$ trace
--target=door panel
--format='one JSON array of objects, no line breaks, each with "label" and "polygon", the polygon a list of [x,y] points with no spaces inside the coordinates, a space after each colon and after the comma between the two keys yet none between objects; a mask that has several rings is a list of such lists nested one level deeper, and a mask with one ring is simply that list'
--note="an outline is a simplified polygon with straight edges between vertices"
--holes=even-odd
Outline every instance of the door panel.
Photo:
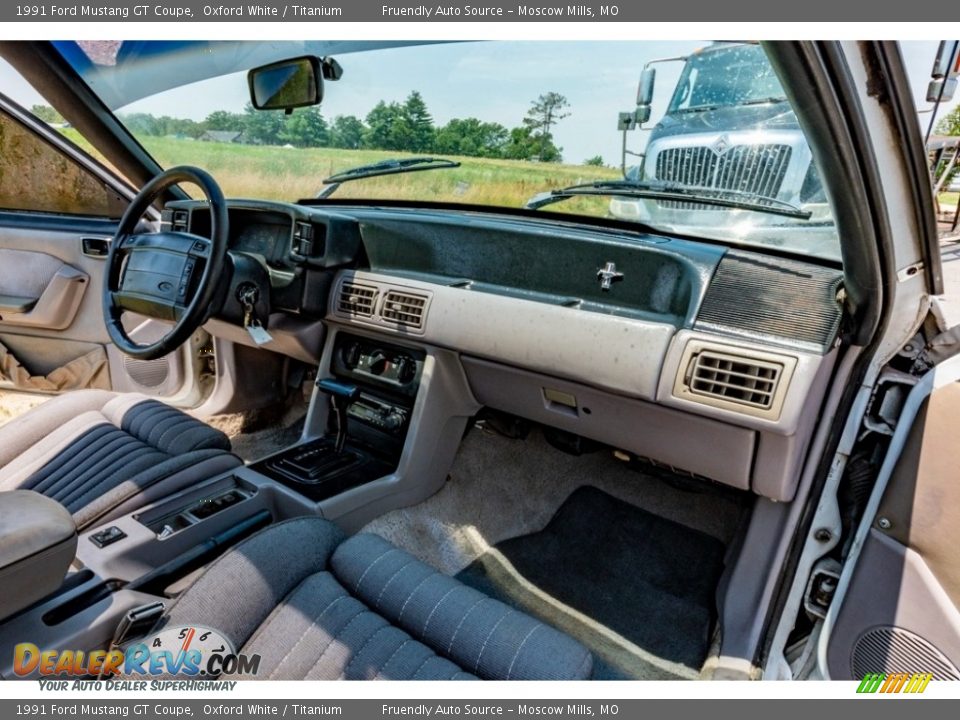
[{"label": "door panel", "polygon": [[960,545],[960,444],[956,437],[956,421],[960,414],[960,383],[950,382],[937,386],[921,405],[881,497],[829,635],[826,657],[830,678],[861,680],[866,673],[932,673],[935,679],[960,679],[960,561],[956,552]]},{"label": "door panel", "polygon": [[[82,255],[79,239],[89,234],[110,235],[115,227],[112,222],[82,219],[52,218],[24,213],[0,213],[0,295],[26,294],[37,299],[36,312],[43,294],[52,290],[60,295],[58,299],[68,300],[75,305],[71,312],[56,311],[50,322],[25,322],[23,318],[4,316],[0,324],[0,333],[13,333],[31,336],[51,336],[55,331],[60,339],[105,344],[108,339],[102,318],[99,291],[105,266],[104,260]],[[76,278],[65,285],[57,279],[57,275]],[[59,288],[73,286],[80,292],[62,293]]]},{"label": "door panel", "polygon": [[[152,362],[132,361],[113,349],[105,329],[100,297],[110,240],[116,231],[116,220],[125,209],[129,190],[110,171],[83,154],[59,133],[0,96],[0,389],[53,393],[85,387],[111,388],[120,391],[135,391],[187,404],[198,402],[197,377],[199,343],[194,341],[166,357]],[[154,340],[166,332],[167,326],[145,318],[124,316],[124,324],[140,342]]]},{"label": "door panel", "polygon": [[[132,361],[116,351],[110,343],[104,326],[100,290],[106,265],[103,257],[89,253],[89,238],[109,238],[116,227],[112,221],[0,212],[0,298],[14,296],[36,301],[31,312],[12,316],[0,313],[0,342],[22,367],[18,383],[0,359],[0,388],[47,392],[56,392],[84,387],[101,387],[165,397],[181,394],[194,375],[187,371],[188,359],[183,349],[155,361]],[[158,339],[167,329],[164,324],[141,317],[125,318],[125,324],[135,340],[146,342]],[[46,314],[50,321],[25,321],[25,317],[43,309],[49,299],[57,310]],[[63,293],[60,278],[69,278],[71,291]]]},{"label": "door panel", "polygon": [[51,330],[63,330],[72,324],[89,282],[89,276],[72,266],[44,253],[27,250],[0,248],[0,329],[7,327],[35,327]]},{"label": "door panel", "polygon": [[107,237],[112,232],[113,222],[18,213],[0,213],[0,297],[23,298],[24,312],[11,314],[0,311],[0,388],[46,392],[58,392],[86,387],[108,388],[112,386],[99,293],[104,263],[85,256],[79,250],[80,237],[93,231]]}]

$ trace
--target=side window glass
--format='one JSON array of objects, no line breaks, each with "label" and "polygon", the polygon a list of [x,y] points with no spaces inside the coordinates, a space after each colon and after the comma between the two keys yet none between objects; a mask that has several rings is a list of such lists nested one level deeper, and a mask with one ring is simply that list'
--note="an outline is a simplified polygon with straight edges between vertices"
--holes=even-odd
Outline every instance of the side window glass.
[{"label": "side window glass", "polygon": [[0,210],[8,210],[104,217],[118,217],[122,214],[125,204],[112,189],[76,161],[53,146],[5,112],[0,109]]}]

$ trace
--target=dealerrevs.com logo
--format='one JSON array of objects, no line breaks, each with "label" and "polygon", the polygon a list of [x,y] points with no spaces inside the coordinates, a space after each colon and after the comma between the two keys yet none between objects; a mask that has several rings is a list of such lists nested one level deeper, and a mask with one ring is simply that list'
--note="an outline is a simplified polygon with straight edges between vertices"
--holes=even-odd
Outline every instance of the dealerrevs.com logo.
[{"label": "dealerrevs.com logo", "polygon": [[34,643],[19,643],[14,648],[14,672],[19,678],[38,674],[42,677],[62,677],[69,678],[126,676],[172,676],[196,678],[214,678],[239,675],[250,676],[256,675],[259,669],[260,655],[237,654],[230,641],[217,631],[198,626],[168,628],[146,639],[132,643],[122,649],[84,651],[80,650],[42,650]]}]

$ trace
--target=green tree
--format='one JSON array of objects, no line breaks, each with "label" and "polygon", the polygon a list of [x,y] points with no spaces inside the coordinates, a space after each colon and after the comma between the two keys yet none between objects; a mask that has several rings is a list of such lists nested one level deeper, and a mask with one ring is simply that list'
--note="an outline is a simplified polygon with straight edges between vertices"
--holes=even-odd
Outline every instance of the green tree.
[{"label": "green tree", "polygon": [[381,100],[368,114],[366,118],[367,129],[364,135],[364,146],[374,149],[393,150],[403,150],[408,149],[411,138],[411,130],[405,115],[404,107],[397,102],[387,103]]},{"label": "green tree", "polygon": [[232,113],[227,111],[219,110],[211,113],[207,116],[203,122],[205,129],[216,131],[242,131],[244,128],[245,117],[237,113]]},{"label": "green tree", "polygon": [[144,114],[148,118],[152,118],[153,134],[160,136],[187,136],[196,137],[203,133],[204,126],[191,119],[166,116],[154,117],[148,114]]},{"label": "green tree", "polygon": [[120,119],[128,130],[135,136],[159,136],[163,135],[163,128],[158,119],[151,114],[147,113],[133,113],[120,116]]},{"label": "green tree", "polygon": [[521,126],[513,128],[509,131],[509,136],[508,141],[503,150],[503,157],[510,159],[523,160],[529,160],[537,156],[538,150],[538,144],[529,127]]},{"label": "green tree", "polygon": [[403,148],[414,152],[426,152],[432,149],[435,131],[432,117],[428,110],[425,102],[418,91],[412,91],[404,103],[404,116],[408,126],[409,137],[407,146]]},{"label": "green tree", "polygon": [[525,127],[529,128],[538,145],[538,159],[542,162],[559,162],[561,158],[561,150],[553,143],[552,128],[557,123],[571,114],[563,111],[569,106],[568,100],[561,94],[552,91],[541,95],[533,101],[523,121]]},{"label": "green tree", "polygon": [[363,145],[368,148],[379,149],[386,149],[390,140],[391,130],[399,114],[399,108],[395,103],[389,105],[381,99],[370,111],[365,118],[366,128],[363,139]]},{"label": "green tree", "polygon": [[604,167],[604,162],[602,156],[598,155],[588,158],[582,163],[587,166]]},{"label": "green tree", "polygon": [[166,134],[170,134],[178,136],[184,136],[196,138],[200,136],[206,128],[204,123],[195,121],[187,118],[169,118],[166,124]]},{"label": "green tree", "polygon": [[64,118],[54,108],[48,105],[33,105],[30,110],[33,115],[42,121],[48,124],[59,123],[64,123]]},{"label": "green tree", "polygon": [[354,149],[361,147],[366,128],[361,120],[352,115],[341,116],[334,118],[330,131],[330,145],[337,148]]},{"label": "green tree", "polygon": [[326,147],[329,143],[329,128],[318,107],[313,106],[296,110],[290,115],[286,116],[284,128],[279,139],[299,147]]},{"label": "green tree", "polygon": [[437,153],[495,158],[502,157],[509,140],[509,131],[499,123],[484,122],[476,118],[452,119],[435,133],[434,148]]},{"label": "green tree", "polygon": [[261,144],[270,145],[281,144],[281,135],[285,126],[284,114],[279,111],[263,111],[254,109],[250,102],[245,107],[243,129],[244,134],[248,139]]},{"label": "green tree", "polygon": [[553,144],[552,136],[544,137],[538,136],[529,126],[520,126],[510,130],[509,140],[503,150],[503,157],[511,159],[524,160],[537,160],[545,162],[559,162],[561,158],[561,151]]},{"label": "green tree", "polygon": [[960,135],[960,104],[940,120],[936,127],[937,134],[955,136]]}]

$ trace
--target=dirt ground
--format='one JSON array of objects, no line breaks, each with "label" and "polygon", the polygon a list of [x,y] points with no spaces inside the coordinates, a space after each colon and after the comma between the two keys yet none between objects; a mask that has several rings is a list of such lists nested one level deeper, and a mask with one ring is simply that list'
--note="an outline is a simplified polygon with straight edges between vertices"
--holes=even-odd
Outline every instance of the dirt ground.
[{"label": "dirt ground", "polygon": [[21,414],[41,404],[52,397],[52,396],[0,390],[0,426],[1,426]]}]

